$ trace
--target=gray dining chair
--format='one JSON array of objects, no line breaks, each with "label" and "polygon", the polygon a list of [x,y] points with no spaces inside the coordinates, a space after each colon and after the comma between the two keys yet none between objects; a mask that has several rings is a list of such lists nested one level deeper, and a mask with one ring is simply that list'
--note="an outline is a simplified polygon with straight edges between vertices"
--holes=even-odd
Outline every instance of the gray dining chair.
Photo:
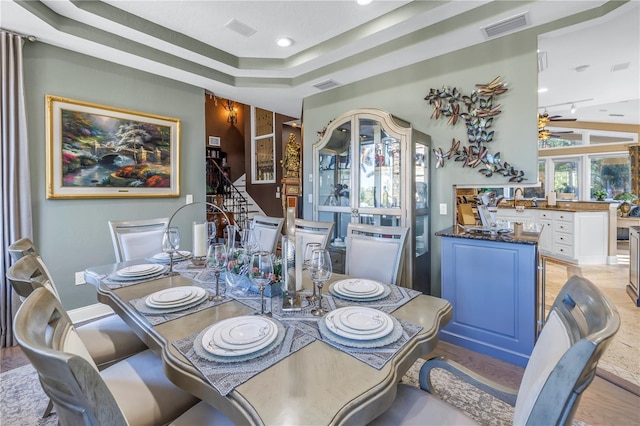
[{"label": "gray dining chair", "polygon": [[252,228],[258,235],[258,242],[262,249],[272,253],[276,253],[279,240],[282,235],[281,232],[284,222],[284,218],[280,218],[258,215],[254,217],[252,224]]},{"label": "gray dining chair", "polygon": [[124,221],[108,221],[117,263],[135,259],[148,258],[162,251],[162,238],[169,221],[169,217],[151,219]]},{"label": "gray dining chair", "polygon": [[61,425],[165,425],[174,422],[179,425],[232,425],[231,421],[221,413],[171,383],[164,374],[162,361],[149,349],[117,363],[99,372],[65,310],[53,293],[43,288],[38,288],[26,299],[15,316],[14,332],[19,345],[38,373],[43,390],[53,402]]},{"label": "gray dining chair", "polygon": [[[117,315],[113,314],[91,321],[77,327],[77,332],[87,348],[93,360],[99,368],[105,368],[111,364],[147,349],[146,345],[140,340],[129,326]],[[43,287],[50,291],[55,297],[59,298],[57,289],[41,257],[36,255],[28,255],[21,258],[9,268],[6,274],[7,279],[16,293],[24,300],[37,288]]]},{"label": "gray dining chair", "polygon": [[566,425],[571,424],[582,393],[591,383],[595,375],[598,362],[620,327],[620,316],[615,307],[594,284],[582,277],[573,276],[564,284],[553,304],[527,364],[519,390],[507,388],[486,379],[459,364],[441,357],[428,360],[421,368],[419,376],[420,388],[401,384],[392,407],[373,421],[370,425],[413,425],[476,424],[457,409],[438,398],[430,377],[432,370],[439,368],[446,370],[465,381],[514,407],[513,425]]},{"label": "gray dining chair", "polygon": [[301,235],[302,239],[302,245],[303,249],[308,243],[320,243],[323,249],[326,249],[329,243],[334,226],[334,222],[314,221],[296,218],[294,227],[296,238]]},{"label": "gray dining chair", "polygon": [[402,265],[408,231],[407,227],[379,226],[365,224],[349,223],[347,227],[346,246],[346,258],[345,273],[356,277],[372,279],[388,284],[399,284],[402,274]]}]

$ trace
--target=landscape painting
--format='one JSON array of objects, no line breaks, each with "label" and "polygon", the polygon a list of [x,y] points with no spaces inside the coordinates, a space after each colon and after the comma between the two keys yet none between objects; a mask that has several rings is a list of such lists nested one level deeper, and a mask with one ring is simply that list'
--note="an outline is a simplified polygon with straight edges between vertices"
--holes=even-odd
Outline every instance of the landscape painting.
[{"label": "landscape painting", "polygon": [[137,197],[179,197],[179,152],[180,120],[120,109],[48,95],[46,100],[47,108],[47,198],[114,198]]}]

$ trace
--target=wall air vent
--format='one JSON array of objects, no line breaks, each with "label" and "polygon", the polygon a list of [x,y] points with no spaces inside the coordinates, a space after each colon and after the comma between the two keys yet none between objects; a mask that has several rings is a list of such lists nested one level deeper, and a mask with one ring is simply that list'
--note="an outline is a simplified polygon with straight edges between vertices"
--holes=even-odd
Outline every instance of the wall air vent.
[{"label": "wall air vent", "polygon": [[324,91],[330,89],[331,89],[340,85],[341,84],[331,79],[312,85],[315,87],[320,90]]},{"label": "wall air vent", "polygon": [[491,38],[503,35],[524,27],[529,25],[526,12],[525,13],[512,17],[506,19],[482,28],[482,30],[486,38]]},{"label": "wall air vent", "polygon": [[610,117],[624,117],[624,114],[617,114],[611,113],[613,114],[609,114]]},{"label": "wall air vent", "polygon": [[225,27],[244,36],[248,38],[249,37],[256,33],[257,30],[246,24],[236,19],[231,19],[225,26]]},{"label": "wall air vent", "polygon": [[613,66],[612,65],[611,72],[613,72],[619,71],[627,69],[630,65],[630,63],[628,62],[626,63],[617,64]]}]

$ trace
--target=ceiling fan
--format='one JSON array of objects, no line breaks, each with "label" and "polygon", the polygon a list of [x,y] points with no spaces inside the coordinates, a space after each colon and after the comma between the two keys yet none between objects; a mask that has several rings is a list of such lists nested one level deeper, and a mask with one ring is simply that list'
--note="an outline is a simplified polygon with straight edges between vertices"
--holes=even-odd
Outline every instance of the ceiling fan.
[{"label": "ceiling fan", "polygon": [[538,114],[538,139],[544,141],[550,138],[555,137],[561,137],[558,135],[562,134],[573,133],[573,131],[566,131],[552,132],[545,127],[551,122],[574,121],[578,120],[575,118],[564,118],[558,115],[550,116],[546,113],[542,114]]}]

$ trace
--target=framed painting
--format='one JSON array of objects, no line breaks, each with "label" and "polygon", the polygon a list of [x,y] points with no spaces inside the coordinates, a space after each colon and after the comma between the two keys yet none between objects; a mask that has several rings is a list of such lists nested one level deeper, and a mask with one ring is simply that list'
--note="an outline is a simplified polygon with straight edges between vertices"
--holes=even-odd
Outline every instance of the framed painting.
[{"label": "framed painting", "polygon": [[180,193],[179,176],[180,120],[59,97],[46,95],[46,130],[47,146],[46,157],[47,199],[75,198],[179,197]]}]

